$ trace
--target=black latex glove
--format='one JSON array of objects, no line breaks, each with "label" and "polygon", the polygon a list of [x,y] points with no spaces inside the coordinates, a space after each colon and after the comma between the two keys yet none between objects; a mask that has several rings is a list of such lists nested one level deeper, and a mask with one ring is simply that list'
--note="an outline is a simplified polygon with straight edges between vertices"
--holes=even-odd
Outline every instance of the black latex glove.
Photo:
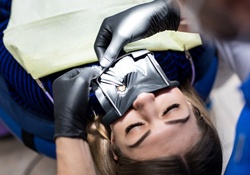
[{"label": "black latex glove", "polygon": [[99,75],[100,69],[96,66],[93,67],[79,68],[70,71],[61,76],[55,80],[53,84],[54,106],[55,128],[55,138],[60,137],[81,138],[85,140],[87,135],[86,130],[86,122],[87,116],[85,114],[89,98],[90,84],[92,79]]},{"label": "black latex glove", "polygon": [[112,60],[116,59],[119,54],[122,50],[125,45],[131,42],[144,38],[151,36],[156,33],[161,31],[170,30],[177,30],[180,22],[180,13],[179,6],[175,0],[156,0],[149,3],[142,4],[131,8],[108,18],[104,19],[104,20],[101,26],[94,45],[94,48],[98,58],[101,66],[105,67],[109,65]]}]

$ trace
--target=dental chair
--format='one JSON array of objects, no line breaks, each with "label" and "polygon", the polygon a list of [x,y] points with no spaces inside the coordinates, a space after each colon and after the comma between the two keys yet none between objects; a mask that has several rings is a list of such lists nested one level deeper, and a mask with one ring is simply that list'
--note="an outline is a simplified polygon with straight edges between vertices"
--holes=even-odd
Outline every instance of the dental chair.
[{"label": "dental chair", "polygon": [[[55,148],[55,144],[53,139],[54,133],[54,122],[45,119],[42,115],[37,113],[33,113],[27,110],[15,102],[10,95],[8,91],[7,86],[0,73],[0,120],[4,123],[11,133],[28,147],[40,154],[47,156],[54,159],[56,158]],[[194,87],[197,91],[201,98],[205,101],[208,99],[215,80],[218,66],[218,61],[217,57],[213,55],[212,61],[209,68],[205,65],[207,70],[205,74],[201,77],[194,83]]]}]

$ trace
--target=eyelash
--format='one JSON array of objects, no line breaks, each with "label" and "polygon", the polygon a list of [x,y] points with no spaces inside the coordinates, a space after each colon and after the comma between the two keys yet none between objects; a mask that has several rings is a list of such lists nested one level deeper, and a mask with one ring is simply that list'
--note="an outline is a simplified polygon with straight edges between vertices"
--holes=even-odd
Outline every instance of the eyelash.
[{"label": "eyelash", "polygon": [[[135,123],[128,126],[125,130],[126,134],[128,134],[132,128],[133,129],[135,127],[144,125],[144,123],[140,122],[136,123]],[[163,112],[162,116],[163,115],[164,116],[165,115],[170,111],[175,108],[177,108],[181,105],[179,104],[174,104],[170,106]]]},{"label": "eyelash", "polygon": [[170,106],[163,112],[162,116],[166,115],[168,112],[175,108],[177,108],[181,105],[180,104],[176,104],[178,103],[174,104]]},{"label": "eyelash", "polygon": [[127,135],[129,132],[131,132],[129,131],[135,127],[144,125],[144,123],[140,122],[136,123],[135,123],[128,126],[125,131]]}]

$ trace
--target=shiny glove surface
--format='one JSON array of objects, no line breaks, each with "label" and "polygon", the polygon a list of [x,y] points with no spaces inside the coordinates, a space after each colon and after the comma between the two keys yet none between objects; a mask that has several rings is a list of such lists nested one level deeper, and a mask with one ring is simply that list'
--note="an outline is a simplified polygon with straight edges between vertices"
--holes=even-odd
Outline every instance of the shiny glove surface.
[{"label": "shiny glove surface", "polygon": [[125,45],[131,42],[144,38],[151,36],[158,32],[168,30],[177,30],[179,25],[180,19],[180,13],[178,4],[173,0],[155,0],[155,1],[148,3],[143,4],[136,6],[110,17],[105,18],[101,26],[95,42],[94,48],[100,63],[102,67],[107,67],[120,53]]},{"label": "shiny glove surface", "polygon": [[60,137],[81,138],[85,140],[87,135],[86,130],[86,122],[87,118],[86,114],[86,110],[89,98],[90,84],[92,79],[99,75],[100,69],[96,66],[92,66],[94,67],[90,67],[80,68],[74,69],[66,73],[55,80],[53,84],[54,106],[55,128],[55,133],[54,138]]}]

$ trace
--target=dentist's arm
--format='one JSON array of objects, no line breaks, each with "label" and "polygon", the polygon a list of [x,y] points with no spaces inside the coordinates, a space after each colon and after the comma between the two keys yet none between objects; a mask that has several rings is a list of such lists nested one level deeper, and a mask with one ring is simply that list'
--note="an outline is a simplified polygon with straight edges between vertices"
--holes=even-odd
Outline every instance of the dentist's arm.
[{"label": "dentist's arm", "polygon": [[56,144],[57,164],[57,174],[60,175],[82,175],[86,174],[91,175],[96,175],[94,165],[90,151],[89,146],[87,142],[81,139],[62,137],[58,137],[56,140]]},{"label": "dentist's arm", "polygon": [[86,132],[87,119],[86,110],[89,98],[89,93],[91,80],[99,74],[99,69],[92,67],[86,68],[80,68],[71,70],[54,81],[53,85],[54,105],[55,129],[56,152],[57,156],[57,170],[59,175],[66,175],[95,174],[95,171],[93,162],[87,141],[87,130]]}]

